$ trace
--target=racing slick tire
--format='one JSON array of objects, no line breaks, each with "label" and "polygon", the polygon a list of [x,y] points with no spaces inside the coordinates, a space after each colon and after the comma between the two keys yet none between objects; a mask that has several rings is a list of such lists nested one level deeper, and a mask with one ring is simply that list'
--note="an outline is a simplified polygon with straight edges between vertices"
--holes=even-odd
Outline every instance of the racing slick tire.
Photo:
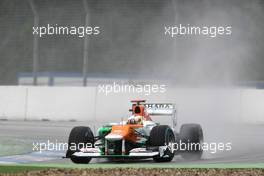
[{"label": "racing slick tire", "polygon": [[66,154],[66,157],[70,158],[73,163],[80,164],[87,164],[90,162],[91,158],[87,157],[80,157],[74,156],[72,155],[75,151],[76,152],[80,151],[78,147],[87,145],[88,144],[92,144],[93,147],[94,143],[94,137],[93,133],[89,127],[81,126],[77,126],[72,129],[69,136],[68,145],[68,150]]},{"label": "racing slick tire", "polygon": [[[150,133],[149,141],[149,145],[152,147],[165,146],[165,144],[168,145],[171,143],[175,143],[175,138],[174,134],[172,130],[169,126],[165,125],[161,125],[153,127]],[[170,162],[173,158],[175,154],[175,152],[174,152],[168,148],[165,152],[165,155],[161,157],[162,156],[157,156],[153,157],[153,160],[156,162]]]},{"label": "racing slick tire", "polygon": [[183,145],[185,146],[185,151],[179,151],[181,152],[181,156],[183,159],[190,160],[197,160],[201,159],[203,152],[202,148],[203,138],[203,131],[201,125],[197,124],[183,124],[180,129],[179,138],[180,142],[179,140],[178,146]]}]

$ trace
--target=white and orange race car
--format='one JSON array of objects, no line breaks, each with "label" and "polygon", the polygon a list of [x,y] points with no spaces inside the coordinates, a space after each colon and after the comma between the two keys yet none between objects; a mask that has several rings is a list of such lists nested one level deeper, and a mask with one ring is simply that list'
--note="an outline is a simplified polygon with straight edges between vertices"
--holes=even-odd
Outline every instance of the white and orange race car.
[{"label": "white and orange race car", "polygon": [[[89,127],[82,126],[74,127],[69,135],[68,148],[66,155],[66,157],[71,159],[75,163],[89,163],[92,158],[117,158],[122,159],[127,158],[138,159],[153,158],[154,161],[159,162],[170,162],[176,154],[180,154],[183,158],[200,159],[203,151],[201,145],[203,141],[203,132],[201,126],[198,124],[183,124],[178,133],[176,130],[176,110],[174,104],[166,103],[146,103],[145,100],[133,100],[132,103],[132,109],[129,109],[132,113],[128,120],[115,124],[108,124],[98,129],[98,135],[95,136]],[[161,125],[152,120],[152,116],[170,116],[172,121],[172,125]],[[185,146],[182,150],[181,146]]]}]

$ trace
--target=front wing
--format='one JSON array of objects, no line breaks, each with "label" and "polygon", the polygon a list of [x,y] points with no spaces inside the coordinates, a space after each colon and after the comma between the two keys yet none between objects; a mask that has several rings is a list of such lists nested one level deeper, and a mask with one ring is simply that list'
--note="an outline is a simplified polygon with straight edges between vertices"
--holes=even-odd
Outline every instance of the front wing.
[{"label": "front wing", "polygon": [[129,154],[115,155],[105,155],[105,154],[101,152],[99,148],[91,148],[81,149],[81,151],[80,152],[76,152],[72,154],[73,156],[80,157],[100,158],[151,158],[157,156],[165,157],[164,156],[164,154],[167,149],[168,149],[167,146],[161,146],[156,148],[158,149],[154,151],[152,150],[148,150],[145,148],[135,148],[130,151]]}]

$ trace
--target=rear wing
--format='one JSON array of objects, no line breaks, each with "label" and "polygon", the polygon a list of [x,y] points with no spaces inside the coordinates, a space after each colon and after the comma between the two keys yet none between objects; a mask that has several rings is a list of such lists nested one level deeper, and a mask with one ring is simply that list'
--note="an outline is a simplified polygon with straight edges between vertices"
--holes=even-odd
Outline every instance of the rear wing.
[{"label": "rear wing", "polygon": [[146,103],[144,104],[146,112],[150,115],[157,116],[171,116],[172,120],[172,127],[175,128],[177,123],[176,114],[176,109],[174,104],[168,103]]},{"label": "rear wing", "polygon": [[162,104],[158,103],[147,103],[149,104],[144,104],[146,109],[147,113],[151,115],[162,115],[160,116],[164,115],[168,116],[173,115],[176,113],[175,105],[173,104],[166,103]]}]

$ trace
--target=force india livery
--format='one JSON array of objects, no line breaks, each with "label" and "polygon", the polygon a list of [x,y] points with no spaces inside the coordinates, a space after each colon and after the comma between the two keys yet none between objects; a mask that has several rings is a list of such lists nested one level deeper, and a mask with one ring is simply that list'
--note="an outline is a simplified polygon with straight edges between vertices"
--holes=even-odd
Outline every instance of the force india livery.
[{"label": "force india livery", "polygon": [[[92,158],[126,159],[140,159],[153,158],[154,161],[159,162],[168,162],[172,160],[175,154],[179,154],[186,159],[200,159],[203,151],[199,145],[201,145],[203,141],[203,132],[201,126],[198,124],[183,124],[178,133],[176,130],[176,110],[174,104],[154,103],[145,103],[145,100],[136,100],[132,102],[132,108],[129,110],[133,113],[127,120],[116,124],[108,124],[98,129],[98,135],[95,136],[89,127],[82,126],[74,127],[71,131],[69,137],[69,144],[66,157],[71,159],[75,163],[89,163]],[[170,116],[172,121],[171,126],[167,125],[161,125],[152,120],[153,116]],[[186,146],[184,150],[179,150],[179,144]],[[193,146],[191,147],[186,147],[187,146]]]}]

